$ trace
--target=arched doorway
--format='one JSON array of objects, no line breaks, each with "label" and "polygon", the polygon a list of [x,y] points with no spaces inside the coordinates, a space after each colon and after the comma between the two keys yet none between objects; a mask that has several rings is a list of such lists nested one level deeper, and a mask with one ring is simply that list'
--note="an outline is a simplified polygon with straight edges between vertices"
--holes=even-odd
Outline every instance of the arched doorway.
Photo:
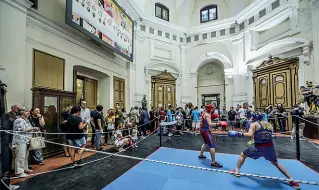
[{"label": "arched doorway", "polygon": [[232,103],[232,95],[233,87],[232,80],[226,80],[225,75],[229,77],[233,75],[233,70],[232,65],[228,57],[220,53],[216,52],[209,52],[203,54],[195,59],[190,69],[189,82],[191,86],[195,86],[196,90],[194,92],[190,92],[192,98],[192,102],[199,105],[210,103],[214,103],[220,105],[226,105],[229,107]]},{"label": "arched doorway", "polygon": [[197,76],[197,99],[198,105],[214,104],[219,107],[223,105],[225,105],[225,82],[224,69],[223,64],[219,61],[218,60],[214,60],[214,61],[209,62],[199,68]]}]

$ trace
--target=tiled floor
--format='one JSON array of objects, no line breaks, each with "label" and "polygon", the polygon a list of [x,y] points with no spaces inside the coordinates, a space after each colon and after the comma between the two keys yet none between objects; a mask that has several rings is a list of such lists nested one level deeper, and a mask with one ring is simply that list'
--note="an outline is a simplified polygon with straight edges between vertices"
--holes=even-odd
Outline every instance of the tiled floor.
[{"label": "tiled floor", "polygon": [[[70,157],[65,157],[64,154],[62,154],[57,156],[56,156],[45,159],[45,164],[43,165],[32,165],[32,170],[34,170],[33,174],[34,173],[37,173],[49,171],[60,168],[61,167],[67,165],[71,163]],[[27,178],[22,178],[14,179],[10,181],[11,184],[15,184],[26,180],[35,176],[36,175],[34,175]],[[82,158],[85,158],[91,156],[95,154],[94,152],[84,152]],[[104,151],[105,150],[110,148],[113,146],[107,145],[109,146],[102,146]],[[15,177],[15,175],[12,175],[12,177]],[[90,148],[90,147],[91,146],[87,147]]]}]

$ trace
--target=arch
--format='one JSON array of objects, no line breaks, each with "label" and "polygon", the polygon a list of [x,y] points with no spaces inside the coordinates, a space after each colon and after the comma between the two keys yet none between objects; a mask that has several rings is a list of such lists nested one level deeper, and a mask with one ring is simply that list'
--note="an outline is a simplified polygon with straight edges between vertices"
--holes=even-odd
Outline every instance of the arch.
[{"label": "arch", "polygon": [[218,60],[223,63],[224,67],[224,69],[228,69],[232,68],[232,65],[229,59],[224,55],[220,53],[216,52],[209,52],[204,54],[203,54],[197,58],[195,60],[192,64],[191,68],[190,69],[190,74],[196,74],[200,67],[202,66],[210,60]]},{"label": "arch", "polygon": [[[252,64],[254,65],[254,63],[255,62],[259,60],[269,56],[270,54],[272,55],[276,55],[290,51],[298,48],[302,48],[309,47],[310,42],[307,40],[299,38],[287,38],[285,39],[279,40],[266,45],[252,53],[251,57],[245,61],[245,65]],[[255,66],[259,66],[257,65],[255,65]]]},{"label": "arch", "polygon": [[[162,66],[164,65],[165,67],[172,68],[172,70],[176,71],[172,73],[174,73],[179,75],[182,74],[181,70],[175,65],[169,64],[164,62],[160,62],[158,63],[153,63],[146,66],[145,65],[145,70],[158,70],[157,68],[158,67]],[[159,70],[159,71],[163,71],[161,70]]]}]

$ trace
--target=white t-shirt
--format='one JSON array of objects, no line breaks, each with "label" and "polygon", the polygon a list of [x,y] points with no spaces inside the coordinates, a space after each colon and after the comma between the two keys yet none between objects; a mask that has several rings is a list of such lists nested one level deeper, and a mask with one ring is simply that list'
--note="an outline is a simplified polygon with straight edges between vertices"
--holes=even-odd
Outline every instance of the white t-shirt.
[{"label": "white t-shirt", "polygon": [[238,112],[239,114],[240,119],[245,119],[246,117],[246,110],[242,108],[240,108]]},{"label": "white t-shirt", "polygon": [[[82,109],[81,107],[81,112],[80,116],[82,120],[82,121],[86,121],[89,125],[90,123],[90,118],[91,120],[90,115],[90,110],[88,108]],[[85,128],[85,133],[88,133],[88,127]]]}]

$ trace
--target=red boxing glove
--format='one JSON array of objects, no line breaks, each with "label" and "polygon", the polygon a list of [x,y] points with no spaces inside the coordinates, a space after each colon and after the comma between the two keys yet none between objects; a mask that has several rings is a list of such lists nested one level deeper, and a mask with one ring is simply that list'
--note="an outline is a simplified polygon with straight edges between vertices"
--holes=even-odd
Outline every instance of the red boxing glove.
[{"label": "red boxing glove", "polygon": [[227,128],[228,127],[228,123],[225,121],[220,121],[219,123],[221,127],[223,127]]},{"label": "red boxing glove", "polygon": [[211,120],[213,120],[219,118],[219,114],[215,113],[214,112],[211,116]]}]

